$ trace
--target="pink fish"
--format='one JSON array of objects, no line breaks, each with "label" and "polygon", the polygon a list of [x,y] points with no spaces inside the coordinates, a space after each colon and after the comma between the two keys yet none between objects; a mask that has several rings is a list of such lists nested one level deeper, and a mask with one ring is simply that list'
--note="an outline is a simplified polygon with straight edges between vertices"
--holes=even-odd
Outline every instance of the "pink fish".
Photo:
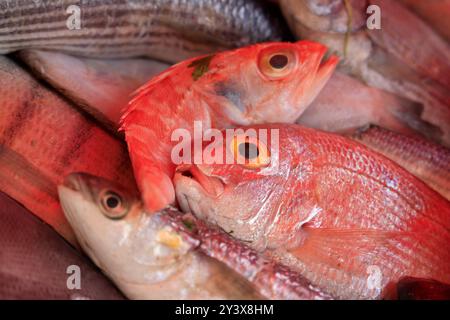
[{"label": "pink fish", "polygon": [[[236,159],[257,160],[253,163],[245,161],[223,164],[198,164],[179,167],[174,179],[177,197],[181,208],[222,228],[255,249],[271,254],[274,258],[299,272],[316,286],[338,298],[380,298],[403,276],[437,280],[450,285],[450,203],[411,174],[390,160],[358,143],[340,136],[295,125],[266,124],[247,128],[268,130],[268,139],[247,139],[246,135],[237,132],[231,141],[226,140],[222,152],[231,154]],[[245,150],[258,150],[254,154]]]}]

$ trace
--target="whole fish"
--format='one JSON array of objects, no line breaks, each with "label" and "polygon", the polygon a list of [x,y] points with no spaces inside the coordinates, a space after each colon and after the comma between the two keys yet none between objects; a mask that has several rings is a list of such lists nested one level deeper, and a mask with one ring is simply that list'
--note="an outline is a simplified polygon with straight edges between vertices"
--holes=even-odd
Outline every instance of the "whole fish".
[{"label": "whole fish", "polygon": [[259,1],[233,0],[220,1],[216,0],[106,0],[38,0],[0,2],[0,53],[4,54],[19,50],[32,48],[61,51],[83,56],[107,58],[126,58],[144,56],[168,62],[177,62],[188,58],[229,48],[237,47],[258,42],[281,40],[286,29],[276,7]]},{"label": "whole fish", "polygon": [[[53,230],[12,199],[0,192],[0,299],[83,299],[123,299],[123,296],[108,279],[106,279],[92,263],[71,246]],[[75,270],[79,270],[79,284],[74,280]]]},{"label": "whole fish", "polygon": [[[354,0],[321,1],[317,0],[281,0],[280,5],[289,24],[298,38],[318,41],[326,45],[341,58],[340,70],[357,77],[367,84],[422,104],[424,108],[422,119],[440,128],[442,133],[438,141],[450,147],[450,76],[450,46],[427,25],[397,1],[375,0],[366,1]],[[380,9],[380,29],[368,29],[367,22],[375,13],[366,14],[370,4]]]},{"label": "whole fish", "polygon": [[370,148],[386,156],[419,178],[444,197],[450,201],[450,149],[433,143],[418,136],[401,134],[375,126],[370,126],[352,135],[355,140],[364,144]]},{"label": "whole fish", "polygon": [[16,64],[6,57],[0,57],[0,190],[19,202],[55,229],[70,242],[75,243],[75,237],[61,210],[57,195],[57,184],[61,183],[67,174],[74,171],[84,171],[115,180],[131,189],[135,187],[130,163],[124,143],[104,130],[98,127],[95,123],[79,112],[69,103],[38,82]]},{"label": "whole fish", "polygon": [[184,216],[174,208],[150,215],[144,211],[139,195],[107,180],[81,173],[72,173],[59,188],[59,195],[67,218],[73,227],[82,247],[93,260],[121,289],[129,298],[138,299],[251,299],[264,297],[279,299],[329,299],[330,297],[314,287],[299,275],[260,256],[254,251],[220,231],[212,229],[191,217]]},{"label": "whole fish", "polygon": [[240,128],[244,129],[267,130],[254,137],[244,131],[236,131],[231,141],[227,140],[225,131],[222,154],[229,154],[234,163],[224,164],[197,164],[180,166],[174,178],[177,199],[182,209],[219,226],[257,250],[263,251],[302,274],[315,285],[337,298],[381,298],[389,292],[389,284],[395,283],[403,276],[433,279],[450,284],[450,203],[415,177],[385,157],[356,142],[340,136],[294,125],[273,124]]},{"label": "whole fish", "polygon": [[196,121],[201,124],[203,132],[211,128],[222,128],[256,123],[275,122],[294,122],[317,95],[331,75],[337,63],[335,55],[324,59],[327,48],[321,44],[307,41],[300,41],[295,43],[264,43],[207,56],[203,56],[182,62],[170,68],[139,89],[136,96],[130,103],[123,116],[121,121],[138,185],[146,208],[151,212],[158,211],[175,200],[172,179],[175,168],[175,164],[171,154],[176,143],[172,135],[176,129],[185,129],[193,136]]}]

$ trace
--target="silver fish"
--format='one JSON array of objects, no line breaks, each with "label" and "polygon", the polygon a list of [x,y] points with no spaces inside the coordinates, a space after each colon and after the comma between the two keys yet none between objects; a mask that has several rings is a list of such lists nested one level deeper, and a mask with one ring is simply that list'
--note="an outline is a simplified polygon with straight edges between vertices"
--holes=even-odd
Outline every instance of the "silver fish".
[{"label": "silver fish", "polygon": [[177,62],[186,58],[227,48],[240,46],[270,40],[280,40],[283,35],[283,20],[273,16],[273,6],[258,1],[238,0],[151,0],[56,0],[27,0],[23,1],[0,1],[0,53],[4,54],[22,49],[32,48],[61,51],[83,56],[109,58],[119,58],[145,56],[168,62]]},{"label": "silver fish", "polygon": [[137,194],[107,180],[81,173],[73,173],[67,177],[64,184],[59,186],[59,196],[66,216],[71,224],[82,247],[92,259],[118,286],[129,298],[138,299],[250,299],[263,297],[281,299],[330,299],[331,297],[312,286],[300,275],[262,257],[254,251],[221,231],[213,229],[191,216],[183,216],[174,209],[169,209],[153,214],[146,213]]}]

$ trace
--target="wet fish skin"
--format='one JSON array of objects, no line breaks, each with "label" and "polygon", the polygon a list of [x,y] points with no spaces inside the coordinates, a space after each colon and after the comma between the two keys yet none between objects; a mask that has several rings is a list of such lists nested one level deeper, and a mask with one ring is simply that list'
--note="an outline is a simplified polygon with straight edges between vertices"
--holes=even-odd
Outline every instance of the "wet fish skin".
[{"label": "wet fish skin", "polygon": [[384,155],[394,161],[429,185],[433,189],[450,201],[450,149],[433,143],[427,140],[417,136],[400,134],[377,126],[371,126],[357,132],[352,136],[355,140]]},{"label": "wet fish skin", "polygon": [[[170,137],[175,130],[186,129],[193,137],[194,121],[201,122],[203,129],[232,127],[236,125],[271,122],[294,122],[321,90],[331,75],[337,63],[337,57],[323,58],[328,48],[318,43],[307,41],[301,41],[293,43],[279,42],[259,44],[242,48],[184,61],[170,68],[139,89],[125,111],[121,121],[138,185],[148,212],[155,212],[174,202],[175,196],[171,179],[175,169],[174,161],[171,156],[176,143]],[[278,69],[270,65],[270,59],[275,56],[285,57],[286,65]]]},{"label": "wet fish skin", "polygon": [[144,59],[93,59],[76,57],[60,53],[40,50],[23,50],[18,53],[18,57],[32,69],[34,75],[45,80],[75,104],[98,120],[104,127],[117,134],[121,113],[132,96],[133,92],[153,77],[169,67],[167,64],[152,60]]},{"label": "wet fish skin", "polygon": [[[238,299],[261,298],[256,292],[262,292],[269,298],[305,298],[328,299],[328,295],[322,293],[296,274],[262,258],[255,252],[221,232],[212,230],[202,223],[182,215],[176,209],[169,209],[162,212],[149,215],[144,211],[138,194],[129,193],[121,187],[109,181],[85,174],[77,173],[67,177],[64,184],[59,187],[59,194],[66,216],[71,223],[83,248],[96,263],[123,291],[128,297],[138,299]],[[111,220],[107,215],[113,210],[101,205],[112,191],[120,198],[120,204],[116,206],[115,212],[122,215]],[[256,291],[242,278],[238,274],[242,275],[256,285]],[[229,268],[217,261],[225,261]],[[227,248],[225,256],[220,252]]]},{"label": "wet fish skin", "polygon": [[426,1],[426,2],[419,0],[399,0],[404,4],[422,18],[444,37],[450,43],[450,23],[448,17],[450,14],[450,0]]},{"label": "wet fish skin", "polygon": [[[177,62],[187,58],[224,49],[242,46],[257,42],[281,40],[285,29],[282,18],[276,16],[276,8],[268,4],[257,1],[239,0],[184,0],[180,1],[170,0],[106,0],[61,0],[57,1],[43,0],[38,1],[29,0],[25,1],[9,1],[0,3],[0,53],[4,54],[23,49],[39,49],[54,50],[83,56],[103,58],[126,58],[144,56],[168,62]],[[80,29],[71,30],[67,26],[68,20],[73,12],[65,12],[72,5],[79,6],[81,21]]]},{"label": "wet fish skin", "polygon": [[[196,216],[220,227],[259,251],[270,252],[274,258],[299,272],[314,284],[337,298],[382,298],[385,287],[390,283],[395,283],[402,276],[429,278],[445,283],[450,283],[450,249],[447,244],[450,240],[450,203],[418,179],[390,160],[360,144],[340,136],[294,125],[273,125],[254,125],[254,129],[269,129],[267,141],[271,140],[271,130],[278,129],[280,143],[273,148],[267,143],[272,162],[265,166],[249,168],[238,164],[191,165],[178,168],[174,181],[178,201],[183,211],[190,211]],[[379,285],[371,286],[368,281],[369,271],[376,267],[379,272]],[[260,155],[268,154],[260,150]],[[220,184],[222,188],[214,187]]]},{"label": "wet fish skin", "polygon": [[383,12],[381,16],[382,29],[369,30],[368,34],[372,41],[378,45],[384,48],[391,54],[402,61],[419,74],[432,79],[439,83],[450,91],[450,46],[438,36],[424,23],[413,14],[407,10],[399,3],[395,1],[377,0],[369,0],[370,4],[378,5]]},{"label": "wet fish skin", "polygon": [[373,124],[401,133],[414,133],[419,132],[431,139],[438,141],[442,138],[442,133],[439,128],[425,121],[421,117],[425,108],[420,104],[400,97],[383,90],[368,86],[354,78],[340,72],[335,72],[318,96],[297,121],[298,124],[313,128],[332,132],[345,133],[353,133],[357,130]]},{"label": "wet fish skin", "polygon": [[100,128],[66,101],[40,84],[16,64],[6,57],[0,57],[0,95],[1,99],[0,118],[0,190],[13,198],[54,228],[71,243],[76,244],[74,235],[60,208],[57,193],[57,186],[69,172],[80,170],[115,180],[131,189],[135,187],[130,163],[124,143]]},{"label": "wet fish skin", "polygon": [[[0,212],[1,216],[0,223],[0,299],[43,299],[47,300],[54,299],[60,300],[71,299],[108,299],[125,299],[112,283],[108,281],[90,261],[67,243],[57,233],[27,210],[12,199],[0,192]],[[67,286],[69,275],[66,270],[72,265],[78,266],[80,270],[80,282],[81,288],[70,290]]]},{"label": "wet fish skin", "polygon": [[253,287],[265,297],[270,299],[285,300],[328,300],[333,299],[330,295],[313,286],[310,282],[298,273],[265,257],[259,253],[223,231],[196,218],[190,214],[182,215],[175,213],[169,212],[169,220],[171,224],[177,231],[179,230],[200,241],[199,249],[209,256],[222,262],[245,278],[251,282]]}]

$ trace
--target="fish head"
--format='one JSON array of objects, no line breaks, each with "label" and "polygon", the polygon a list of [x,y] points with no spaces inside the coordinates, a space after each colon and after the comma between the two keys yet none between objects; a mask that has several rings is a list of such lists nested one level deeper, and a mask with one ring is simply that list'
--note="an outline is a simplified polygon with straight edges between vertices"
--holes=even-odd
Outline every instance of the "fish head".
[{"label": "fish head", "polygon": [[229,52],[218,54],[211,60],[210,73],[201,80],[205,87],[210,87],[206,90],[212,97],[208,100],[216,103],[209,103],[215,112],[228,119],[235,125],[247,125],[261,123],[294,122],[314,99],[329,79],[337,64],[338,60],[336,56],[326,57],[327,47],[319,43],[308,41],[299,41],[294,43],[282,42],[276,42],[259,44]]},{"label": "fish head", "polygon": [[128,289],[136,284],[143,285],[149,282],[155,282],[162,281],[178,270],[183,257],[191,248],[189,244],[163,221],[158,213],[149,214],[144,211],[142,204],[136,191],[126,189],[110,181],[84,173],[72,173],[67,177],[62,185],[58,186],[60,201],[67,219],[74,230],[76,236],[82,248],[95,263],[99,267],[119,285],[125,292],[136,292],[136,287]]},{"label": "fish head", "polygon": [[[270,226],[283,214],[283,210],[289,210],[295,207],[294,201],[301,201],[302,185],[309,181],[308,170],[311,166],[311,159],[307,155],[310,150],[297,131],[298,126],[294,125],[265,124],[233,129],[222,130],[224,162],[220,163],[206,160],[209,145],[203,146],[203,163],[180,165],[177,169],[174,178],[175,191],[178,203],[183,211],[191,212],[198,217],[220,227],[239,239],[250,242],[271,237],[270,233],[278,231]],[[289,221],[278,221],[280,225],[286,231],[280,236],[289,235],[289,229],[294,228],[298,221],[307,217],[299,213]],[[296,173],[302,171],[303,175]]]}]

